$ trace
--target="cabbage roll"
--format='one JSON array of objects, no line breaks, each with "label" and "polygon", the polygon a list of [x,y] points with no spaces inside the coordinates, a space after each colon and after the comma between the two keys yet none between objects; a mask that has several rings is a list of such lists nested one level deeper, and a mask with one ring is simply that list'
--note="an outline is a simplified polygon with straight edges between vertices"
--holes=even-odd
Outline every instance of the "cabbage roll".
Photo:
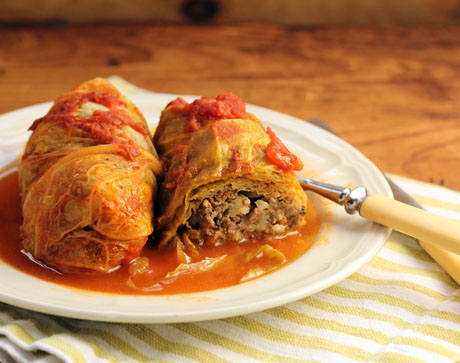
[{"label": "cabbage roll", "polygon": [[109,272],[138,256],[153,230],[153,199],[157,191],[157,178],[162,174],[162,167],[153,145],[145,119],[133,103],[119,93],[117,89],[104,79],[97,78],[81,84],[58,98],[47,114],[34,122],[30,128],[33,132],[26,145],[22,161],[19,167],[23,220],[23,248],[36,259],[63,272]]},{"label": "cabbage roll", "polygon": [[160,156],[165,172],[165,178],[158,194],[159,215],[156,219],[157,228],[160,232],[160,245],[179,243],[191,252],[199,246],[207,244],[218,245],[228,241],[265,240],[284,234],[305,224],[307,198],[293,173],[303,168],[301,160],[290,152],[269,127],[267,131],[256,117],[246,112],[246,104],[232,93],[224,93],[215,98],[204,97],[189,104],[180,98],[173,101],[163,110],[159,124],[154,135],[154,144]]}]

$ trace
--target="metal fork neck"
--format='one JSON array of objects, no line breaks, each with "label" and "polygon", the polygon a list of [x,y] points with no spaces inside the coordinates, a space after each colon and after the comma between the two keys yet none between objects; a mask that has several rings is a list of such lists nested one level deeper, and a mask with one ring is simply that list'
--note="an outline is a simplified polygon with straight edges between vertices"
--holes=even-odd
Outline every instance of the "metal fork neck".
[{"label": "metal fork neck", "polygon": [[343,205],[347,213],[352,214],[359,212],[361,206],[366,197],[368,196],[367,191],[364,187],[358,187],[354,189],[324,183],[306,178],[304,178],[298,181],[304,189],[313,191],[334,202],[340,205]]}]

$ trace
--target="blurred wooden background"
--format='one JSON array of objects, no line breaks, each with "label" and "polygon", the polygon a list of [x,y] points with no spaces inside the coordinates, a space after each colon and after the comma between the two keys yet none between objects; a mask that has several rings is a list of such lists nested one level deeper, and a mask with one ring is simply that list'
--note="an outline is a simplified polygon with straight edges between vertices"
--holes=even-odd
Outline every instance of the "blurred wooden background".
[{"label": "blurred wooden background", "polygon": [[345,140],[356,147],[383,171],[432,182],[460,190],[460,28],[460,0],[169,0],[17,0],[0,2],[0,113],[52,99],[76,84],[96,76],[119,75],[140,86],[158,92],[214,96],[225,91],[232,91],[249,103],[263,106],[304,119],[321,118],[329,122]]},{"label": "blurred wooden background", "polygon": [[211,21],[217,23],[229,23],[250,21],[292,25],[370,25],[374,26],[395,25],[451,25],[460,24],[460,0],[262,0],[94,0],[14,0],[0,2],[0,22],[6,23],[27,22],[79,22],[130,21],[143,22],[147,21],[180,22],[189,20],[202,21]]}]

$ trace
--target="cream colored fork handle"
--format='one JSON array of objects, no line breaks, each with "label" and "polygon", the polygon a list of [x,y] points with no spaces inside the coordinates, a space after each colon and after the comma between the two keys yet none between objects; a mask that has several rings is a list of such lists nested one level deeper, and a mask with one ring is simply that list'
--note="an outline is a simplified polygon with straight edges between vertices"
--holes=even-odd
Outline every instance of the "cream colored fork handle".
[{"label": "cream colored fork handle", "polygon": [[442,217],[380,195],[376,194],[367,196],[360,208],[360,212],[361,216],[409,235],[426,242],[456,253],[460,255],[460,222],[448,218]]}]

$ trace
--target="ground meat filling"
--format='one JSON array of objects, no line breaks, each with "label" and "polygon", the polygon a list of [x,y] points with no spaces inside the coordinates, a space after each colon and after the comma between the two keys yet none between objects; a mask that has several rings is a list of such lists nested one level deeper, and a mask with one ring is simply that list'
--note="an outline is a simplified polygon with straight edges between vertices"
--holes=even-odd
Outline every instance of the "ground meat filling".
[{"label": "ground meat filling", "polygon": [[192,214],[187,223],[187,234],[191,241],[197,244],[217,244],[226,240],[241,241],[248,239],[259,239],[274,236],[285,232],[297,225],[299,221],[305,214],[305,208],[296,208],[290,200],[278,200],[274,198],[268,198],[251,192],[231,190],[226,190],[210,198],[205,199],[197,208],[192,206]]}]

